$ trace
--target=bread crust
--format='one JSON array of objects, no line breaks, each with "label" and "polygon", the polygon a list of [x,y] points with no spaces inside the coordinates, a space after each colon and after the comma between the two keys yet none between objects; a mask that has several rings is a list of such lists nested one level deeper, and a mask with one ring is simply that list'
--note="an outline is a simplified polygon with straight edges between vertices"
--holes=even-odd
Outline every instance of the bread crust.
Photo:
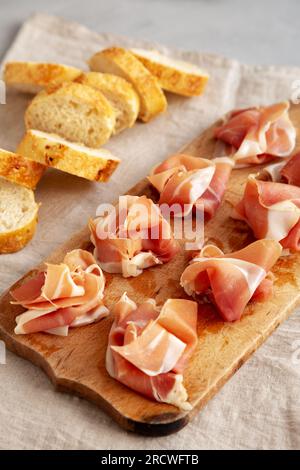
[{"label": "bread crust", "polygon": [[167,107],[167,103],[166,98],[160,86],[158,81],[130,51],[119,47],[111,47],[95,54],[90,58],[89,63],[91,70],[101,72],[114,73],[121,76],[131,82],[140,97],[140,107],[139,118],[146,123],[159,114],[165,111]]},{"label": "bread crust", "polygon": [[138,95],[134,89],[131,83],[121,77],[107,73],[93,72],[87,72],[79,76],[75,81],[91,87],[102,92],[111,104],[116,110],[116,125],[114,131],[114,135],[125,129],[133,126],[138,116],[140,107],[140,100]]},{"label": "bread crust", "polygon": [[72,81],[82,73],[80,69],[62,64],[30,62],[9,62],[5,64],[4,75],[4,80],[6,84],[25,92],[36,93],[42,89],[52,84],[60,85],[64,82]]},{"label": "bread crust", "polygon": [[189,97],[202,95],[209,77],[209,75],[204,72],[202,74],[200,68],[198,73],[191,71],[184,70],[180,68],[180,62],[178,62],[178,69],[176,66],[176,61],[174,60],[174,65],[159,62],[159,53],[157,57],[157,60],[144,56],[141,51],[133,49],[133,52],[136,58],[141,61],[146,68],[158,79],[160,85],[163,89],[180,95]]},{"label": "bread crust", "polygon": [[18,251],[25,247],[33,237],[35,233],[38,219],[38,205],[36,205],[36,211],[31,221],[22,227],[18,229],[4,233],[0,233],[0,254],[4,254],[13,253]]},{"label": "bread crust", "polygon": [[46,169],[46,166],[40,164],[29,160],[20,155],[1,149],[0,150],[0,175],[11,182],[19,184],[27,188],[31,189],[35,189],[37,184],[43,175]]},{"label": "bread crust", "polygon": [[[82,146],[78,149],[72,148],[71,144],[65,141],[59,142],[63,140],[53,134],[39,133],[43,136],[37,135],[36,131],[28,130],[19,145],[17,151],[29,159],[47,166],[93,181],[103,182],[108,181],[111,175],[115,170],[119,164],[120,160],[115,157],[106,149],[91,149]],[[94,151],[100,154],[100,157],[95,157],[90,153]]]}]

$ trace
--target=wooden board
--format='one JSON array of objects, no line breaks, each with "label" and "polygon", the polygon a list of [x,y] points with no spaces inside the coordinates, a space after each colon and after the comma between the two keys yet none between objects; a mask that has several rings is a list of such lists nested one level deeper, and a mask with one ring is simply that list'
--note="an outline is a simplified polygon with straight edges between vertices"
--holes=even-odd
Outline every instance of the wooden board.
[{"label": "wooden board", "polygon": [[[14,336],[15,318],[23,309],[10,304],[11,297],[7,291],[0,299],[0,334],[9,349],[44,369],[57,389],[74,393],[97,404],[125,429],[148,435],[166,435],[179,430],[189,422],[194,416],[263,342],[292,312],[296,305],[300,303],[300,255],[295,254],[279,259],[273,270],[275,277],[275,292],[272,299],[264,303],[249,303],[240,322],[226,324],[213,314],[200,315],[198,323],[199,344],[184,376],[184,380],[193,408],[190,412],[182,412],[170,405],[153,402],[137,394],[109,377],[105,368],[105,355],[112,318],[105,319],[96,324],[72,330],[66,339],[41,333],[24,336]],[[182,251],[168,264],[146,270],[138,278],[124,279],[118,275],[106,274],[107,283],[105,298],[106,305],[110,308],[125,290],[137,303],[152,296],[160,305],[168,298],[185,297],[178,281],[187,261],[187,255]],[[243,222],[235,221],[229,217],[232,206],[240,199],[249,169],[233,171],[224,201],[215,218],[206,225],[205,240],[215,243],[226,252],[238,249],[253,241],[250,231]],[[51,262],[60,262],[67,251],[80,247],[87,249],[91,248],[88,229],[84,229],[48,258]],[[212,128],[184,148],[187,153],[197,156],[208,157],[212,155],[213,147]],[[155,199],[156,195],[144,179],[129,192],[138,195],[144,194]],[[300,129],[300,106],[291,108],[291,117],[296,127]],[[33,274],[33,269],[25,278]]]}]

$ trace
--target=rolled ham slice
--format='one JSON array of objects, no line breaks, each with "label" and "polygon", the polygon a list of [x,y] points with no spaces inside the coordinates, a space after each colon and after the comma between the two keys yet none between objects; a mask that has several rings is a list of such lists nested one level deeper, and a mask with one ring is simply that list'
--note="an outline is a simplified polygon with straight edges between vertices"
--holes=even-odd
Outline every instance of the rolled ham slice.
[{"label": "rolled ham slice", "polygon": [[267,181],[257,180],[254,176],[250,176],[247,182],[242,200],[236,205],[231,217],[245,221],[249,225],[257,239],[270,238],[280,242],[283,248],[295,251],[300,251],[300,188],[292,185]]},{"label": "rolled ham slice", "polygon": [[296,186],[300,187],[300,152],[297,152],[296,154],[291,157],[281,170],[281,175],[283,182]]},{"label": "rolled ham slice", "polygon": [[282,250],[281,246],[277,241],[264,239],[257,241],[238,251],[229,254],[225,254],[219,249],[212,245],[208,245],[202,249],[198,256],[193,259],[191,263],[184,271],[181,277],[181,284],[187,294],[193,296],[198,295],[206,296],[214,303],[222,318],[226,321],[235,321],[240,319],[249,301],[255,298],[259,300],[265,299],[272,294],[272,278],[268,273],[279,257]]},{"label": "rolled ham slice", "polygon": [[285,158],[289,156],[295,147],[296,139],[296,131],[289,117],[289,103],[288,101],[265,107],[260,107],[234,111],[228,114],[223,125],[216,128],[214,132],[215,137],[223,142],[232,148],[232,157],[237,165],[245,166],[264,163],[271,160],[275,157]]},{"label": "rolled ham slice", "polygon": [[125,293],[117,303],[113,311],[115,319],[110,331],[106,359],[107,372],[114,378],[135,391],[153,400],[171,404],[188,411],[191,407],[187,400],[187,393],[183,384],[183,372],[197,345],[197,306],[196,302],[180,299],[168,299],[161,309],[157,307],[155,301],[151,299],[137,306]]},{"label": "rolled ham slice", "polygon": [[101,269],[90,252],[78,249],[68,253],[61,264],[46,264],[46,270],[35,275],[32,279],[25,281],[22,285],[11,292],[15,304],[21,305],[27,310],[16,318],[15,334],[26,334],[40,332],[67,336],[70,327],[83,326],[99,320],[107,316],[109,312],[102,302],[105,284],[105,279]]},{"label": "rolled ham slice", "polygon": [[259,179],[263,179],[270,180],[274,182],[279,182],[288,184],[300,187],[300,152],[299,152],[289,158],[287,162],[281,162],[266,166],[259,175]]},{"label": "rolled ham slice", "polygon": [[234,164],[232,159],[225,157],[218,158],[210,160],[195,157],[183,154],[177,154],[168,158],[161,164],[154,168],[148,178],[151,184],[157,189],[160,194],[159,205],[166,204],[173,208],[173,212],[176,217],[181,217],[187,215],[194,209],[203,210],[207,219],[209,219],[214,215],[222,200],[230,174]]},{"label": "rolled ham slice", "polygon": [[95,219],[90,222],[91,240],[95,247],[94,254],[98,263],[104,271],[112,273],[119,273],[126,277],[137,276],[149,267],[168,262],[179,250],[179,246],[173,235],[170,225],[163,217],[158,207],[149,199],[145,196],[121,196],[120,202],[110,214]]}]

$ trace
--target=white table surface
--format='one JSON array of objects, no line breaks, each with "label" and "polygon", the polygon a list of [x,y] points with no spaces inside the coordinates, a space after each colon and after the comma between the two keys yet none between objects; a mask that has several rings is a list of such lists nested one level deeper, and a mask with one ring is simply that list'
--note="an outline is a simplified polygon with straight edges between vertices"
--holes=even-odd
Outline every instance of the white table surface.
[{"label": "white table surface", "polygon": [[4,54],[22,22],[31,14],[38,11],[56,15],[79,22],[96,31],[107,32],[156,41],[166,45],[179,47],[190,50],[200,50],[204,52],[213,52],[237,59],[244,63],[263,64],[299,65],[299,55],[297,51],[300,40],[299,20],[300,14],[300,2],[296,0],[253,0],[249,2],[238,0],[115,0],[25,0],[0,0],[0,58]]}]

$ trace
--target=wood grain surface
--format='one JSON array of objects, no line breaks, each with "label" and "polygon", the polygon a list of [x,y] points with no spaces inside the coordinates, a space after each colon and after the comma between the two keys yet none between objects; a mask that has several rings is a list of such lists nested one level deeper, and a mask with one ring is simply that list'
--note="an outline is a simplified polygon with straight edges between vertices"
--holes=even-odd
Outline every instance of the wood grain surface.
[{"label": "wood grain surface", "polygon": [[[80,328],[71,329],[68,337],[58,337],[42,333],[16,336],[14,332],[16,315],[23,311],[22,307],[11,305],[10,289],[0,297],[0,335],[9,349],[40,367],[45,371],[58,390],[74,393],[97,404],[125,429],[147,435],[166,435],[179,430],[188,423],[265,340],[293,311],[300,302],[300,255],[295,254],[280,258],[273,269],[275,280],[274,296],[265,303],[253,302],[248,305],[241,321],[234,323],[225,323],[211,311],[199,314],[198,327],[199,343],[184,375],[184,380],[193,409],[189,412],[181,412],[174,406],[153,402],[132,391],[110,377],[105,368],[105,356],[108,335],[113,319],[109,317],[95,324]],[[125,279],[118,275],[106,274],[105,304],[110,307],[116,302],[124,291],[138,303],[151,296],[161,305],[167,298],[187,298],[179,284],[179,278],[187,263],[187,254],[182,250],[170,263],[145,270],[138,278]],[[252,234],[245,223],[231,219],[229,215],[232,207],[241,197],[248,173],[258,171],[259,167],[250,169],[234,170],[222,205],[213,219],[205,226],[205,240],[215,243],[226,252],[238,249],[253,241]],[[210,158],[215,145],[211,127],[182,150],[191,155]],[[77,248],[92,249],[87,227],[52,254],[46,261],[61,262],[67,251]],[[128,192],[137,195],[145,194],[155,200],[157,196],[145,179]],[[300,106],[292,106],[290,114],[295,127],[300,129]],[[31,276],[40,266],[24,276]],[[299,139],[297,134],[297,148],[299,148]],[[23,280],[19,280],[15,285],[19,285]]]}]

